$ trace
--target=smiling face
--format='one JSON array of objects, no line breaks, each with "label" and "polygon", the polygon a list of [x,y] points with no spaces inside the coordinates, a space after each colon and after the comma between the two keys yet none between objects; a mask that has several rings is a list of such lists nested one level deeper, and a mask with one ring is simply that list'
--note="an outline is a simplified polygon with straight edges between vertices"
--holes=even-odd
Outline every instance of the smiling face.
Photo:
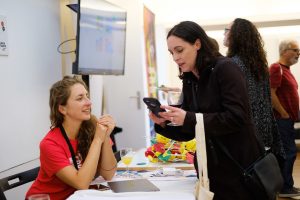
[{"label": "smiling face", "polygon": [[174,61],[175,61],[182,72],[192,72],[197,76],[198,76],[196,68],[196,64],[197,52],[200,49],[201,45],[199,38],[194,44],[191,44],[178,37],[171,35],[167,40],[168,49],[172,56]]},{"label": "smiling face", "polygon": [[61,105],[59,106],[59,110],[64,116],[64,121],[74,122],[81,123],[82,121],[89,120],[91,116],[91,102],[89,98],[88,93],[84,86],[82,84],[78,83],[70,87],[70,95],[67,101],[66,105]]}]

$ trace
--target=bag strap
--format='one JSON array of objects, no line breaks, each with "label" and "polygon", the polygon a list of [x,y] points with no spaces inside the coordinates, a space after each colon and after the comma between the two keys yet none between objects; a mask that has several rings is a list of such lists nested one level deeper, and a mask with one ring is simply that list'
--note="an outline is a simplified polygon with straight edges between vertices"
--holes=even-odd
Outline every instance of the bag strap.
[{"label": "bag strap", "polygon": [[232,160],[235,165],[243,172],[245,171],[243,167],[234,159],[225,146],[217,139],[215,139],[215,141],[223,152],[224,152],[229,159]]},{"label": "bag strap", "polygon": [[[197,146],[196,144],[197,152],[197,159],[199,171],[199,178],[200,182],[203,182],[203,187],[209,190],[209,182],[207,168],[207,161],[206,146],[206,142],[204,129],[203,114],[201,113],[196,113],[196,119],[197,123],[195,129],[195,134],[196,140]],[[201,172],[202,170],[202,174]]]},{"label": "bag strap", "polygon": [[243,168],[232,156],[224,145],[217,139],[215,140],[218,145],[221,149],[226,155],[229,159],[233,161],[233,162],[240,170],[243,174],[249,169],[253,167],[256,162],[266,155],[267,154],[265,154],[261,156],[246,168]]},{"label": "bag strap", "polygon": [[72,160],[74,165],[77,170],[78,170],[78,166],[76,161],[75,154],[74,150],[66,133],[65,130],[61,124],[59,127],[64,138],[67,143],[72,156]]}]

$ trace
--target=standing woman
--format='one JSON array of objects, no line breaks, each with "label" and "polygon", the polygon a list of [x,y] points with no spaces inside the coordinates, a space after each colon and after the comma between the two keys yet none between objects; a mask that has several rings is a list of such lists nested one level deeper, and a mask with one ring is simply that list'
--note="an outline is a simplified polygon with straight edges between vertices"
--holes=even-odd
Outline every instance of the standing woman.
[{"label": "standing woman", "polygon": [[117,163],[112,150],[110,140],[110,135],[115,126],[115,123],[111,116],[107,115],[103,116],[98,119],[91,114],[91,104],[85,83],[80,78],[65,76],[62,80],[55,83],[50,90],[50,111],[51,129],[40,143],[40,170],[37,178],[27,193],[26,198],[33,194],[49,194],[51,200],[64,200],[76,190],[83,189],[88,189],[91,182],[94,178],[100,175],[107,180],[111,180],[115,173]]},{"label": "standing woman", "polygon": [[279,160],[283,160],[285,157],[285,153],[278,129],[273,113],[271,99],[270,85],[269,81],[268,64],[266,58],[266,54],[263,48],[263,41],[255,25],[246,19],[236,18],[225,30],[224,45],[228,47],[227,56],[232,58],[235,63],[237,63],[243,72],[246,80],[249,102],[253,121],[255,125],[257,136],[260,137],[265,147],[273,152]]},{"label": "standing woman", "polygon": [[[214,200],[253,200],[251,195],[242,184],[240,171],[232,161],[218,148],[217,141],[223,144],[234,158],[238,162],[244,167],[248,167],[253,162],[261,155],[259,144],[255,136],[255,130],[251,118],[248,100],[246,85],[243,75],[240,69],[231,59],[221,56],[216,46],[199,25],[190,21],[184,21],[174,26],[169,32],[167,36],[167,41],[168,49],[174,60],[177,64],[180,71],[179,77],[183,82],[183,105],[179,108],[168,106],[160,106],[170,111],[168,112],[160,112],[161,119],[157,117],[152,113],[148,114],[155,123],[155,127],[157,132],[169,138],[181,141],[191,140],[195,137],[196,113],[203,113],[206,141],[207,153],[208,175],[210,182],[210,189],[215,193]],[[168,120],[180,126],[168,126]]]}]

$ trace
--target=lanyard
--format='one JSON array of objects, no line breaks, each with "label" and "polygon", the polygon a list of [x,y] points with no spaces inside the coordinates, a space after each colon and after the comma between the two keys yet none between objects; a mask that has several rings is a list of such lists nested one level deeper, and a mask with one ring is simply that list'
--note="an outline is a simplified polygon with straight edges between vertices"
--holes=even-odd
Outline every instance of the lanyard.
[{"label": "lanyard", "polygon": [[65,130],[61,124],[59,127],[63,136],[67,143],[69,147],[70,152],[71,152],[73,163],[76,169],[78,170],[78,167],[75,156],[75,153],[71,144],[69,138],[68,138],[66,133]]}]

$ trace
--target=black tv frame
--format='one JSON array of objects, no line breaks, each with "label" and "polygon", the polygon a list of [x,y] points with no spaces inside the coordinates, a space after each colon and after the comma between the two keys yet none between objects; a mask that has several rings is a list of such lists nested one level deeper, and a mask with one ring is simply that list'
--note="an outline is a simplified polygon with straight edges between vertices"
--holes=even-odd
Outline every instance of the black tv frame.
[{"label": "black tv frame", "polygon": [[[80,8],[81,0],[78,0],[78,4],[68,4],[67,6],[72,10],[77,13],[77,23],[76,47],[76,51],[75,49],[76,54],[76,58],[74,62],[72,64],[72,74],[76,74],[85,76],[86,75],[124,75],[125,73],[125,55],[124,56],[123,67],[123,68],[122,72],[117,72],[109,70],[106,71],[100,70],[102,72],[95,73],[94,71],[92,72],[85,72],[79,71],[79,62],[78,64],[79,58],[79,54],[80,54],[79,50],[80,26],[80,21],[81,13]],[[125,36],[124,43],[125,47],[124,52],[124,55],[126,50],[126,38]],[[108,3],[114,5],[113,3],[107,2]],[[125,33],[126,35],[126,31],[125,29]]]}]

